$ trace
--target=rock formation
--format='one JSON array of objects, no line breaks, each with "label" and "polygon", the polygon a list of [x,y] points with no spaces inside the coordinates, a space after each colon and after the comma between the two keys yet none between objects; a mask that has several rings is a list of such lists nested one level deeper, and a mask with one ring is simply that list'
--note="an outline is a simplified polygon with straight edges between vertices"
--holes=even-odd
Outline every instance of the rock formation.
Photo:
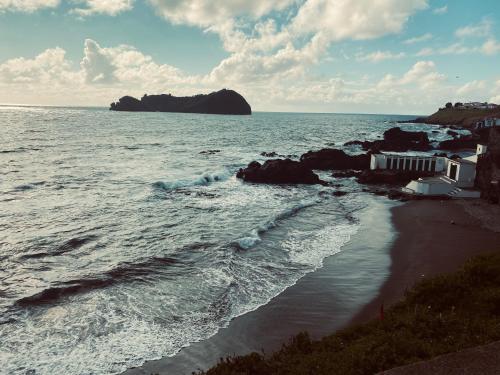
[{"label": "rock formation", "polygon": [[348,170],[346,169],[361,170],[368,169],[370,164],[370,155],[366,154],[352,156],[347,154],[342,150],[326,148],[318,151],[310,151],[302,155],[300,158],[301,163],[305,166],[311,169],[324,170]]},{"label": "rock formation", "polygon": [[197,95],[189,97],[176,97],[169,94],[155,95],[145,95],[139,100],[129,96],[125,96],[119,99],[119,101],[111,104],[110,110],[117,111],[133,111],[156,112],[170,112],[193,113],[215,114],[236,115],[251,115],[251,108],[247,101],[241,95],[234,91],[224,89],[217,92],[214,92],[207,95]]},{"label": "rock formation", "polygon": [[395,127],[384,132],[384,140],[366,141],[355,141],[347,142],[344,146],[355,145],[360,145],[364,150],[381,151],[393,151],[397,152],[416,151],[428,151],[432,149],[426,132],[415,132],[403,131],[400,127]]},{"label": "rock formation", "polygon": [[250,163],[247,167],[238,171],[236,177],[242,179],[247,182],[278,184],[324,184],[316,174],[302,163],[288,159],[273,159],[271,160],[267,160],[264,164],[254,161]]}]

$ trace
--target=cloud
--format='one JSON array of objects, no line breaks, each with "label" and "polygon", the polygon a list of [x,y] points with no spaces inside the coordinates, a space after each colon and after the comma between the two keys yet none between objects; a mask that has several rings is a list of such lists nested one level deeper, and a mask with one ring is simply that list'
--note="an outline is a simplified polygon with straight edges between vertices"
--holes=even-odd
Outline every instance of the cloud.
[{"label": "cloud", "polygon": [[134,0],[78,0],[79,3],[84,3],[85,7],[83,8],[75,8],[70,12],[83,16],[87,16],[95,14],[105,14],[113,16],[117,15],[119,13],[133,9],[133,4]]},{"label": "cloud", "polygon": [[421,49],[421,50],[417,52],[415,56],[420,57],[430,56],[431,55],[435,53],[433,49],[428,47],[424,48]]},{"label": "cloud", "polygon": [[18,84],[22,85],[27,84],[50,84],[58,86],[61,84],[70,84],[75,78],[75,73],[70,71],[71,63],[65,59],[66,52],[57,46],[56,48],[48,49],[32,59],[23,58],[21,57],[8,60],[0,65],[0,82],[11,84]]},{"label": "cloud", "polygon": [[483,92],[484,93],[487,86],[486,81],[482,80],[475,80],[470,82],[469,82],[459,88],[458,88],[457,92],[460,96],[465,97],[481,97]]},{"label": "cloud", "polygon": [[274,10],[281,10],[292,4],[293,0],[255,0],[253,1],[239,0],[228,1],[224,0],[148,0],[160,15],[174,23],[179,23],[205,27],[214,26],[240,16],[248,16],[252,18],[258,18],[263,16]]},{"label": "cloud", "polygon": [[86,39],[84,45],[84,57],[80,65],[83,71],[86,83],[94,84],[95,83],[112,83],[116,81],[115,72],[117,68],[113,63],[108,52],[100,47],[98,43],[90,39]]},{"label": "cloud", "polygon": [[447,78],[444,75],[437,72],[435,64],[433,61],[419,61],[413,65],[411,69],[398,79],[391,75],[386,75],[378,84],[379,87],[389,87],[409,85],[410,84],[419,86],[421,88],[426,89],[431,88],[442,82]]},{"label": "cloud", "polygon": [[446,4],[445,6],[433,9],[432,13],[437,15],[441,15],[447,13],[448,11],[448,7]]},{"label": "cloud", "polygon": [[497,42],[495,39],[491,38],[484,43],[481,48],[482,53],[486,54],[487,55],[493,55],[500,52],[500,42]]},{"label": "cloud", "polygon": [[405,44],[409,45],[422,42],[427,41],[433,38],[433,36],[431,33],[427,33],[420,36],[411,38],[404,41],[402,42]]},{"label": "cloud", "polygon": [[45,8],[54,8],[58,6],[61,0],[0,0],[0,14],[2,11],[21,12],[33,12]]},{"label": "cloud", "polygon": [[298,34],[315,33],[324,33],[329,40],[334,41],[347,39],[362,40],[374,39],[389,34],[400,33],[410,16],[419,10],[425,9],[428,5],[427,0],[410,0],[406,1],[390,0],[381,1],[361,0],[352,1],[342,0],[307,0],[299,10],[290,27],[293,32]]},{"label": "cloud", "polygon": [[389,60],[400,59],[406,56],[405,53],[401,52],[396,54],[389,51],[377,51],[372,53],[364,55],[358,55],[357,58],[358,61],[369,61],[374,63],[386,60]]},{"label": "cloud", "polygon": [[491,34],[492,21],[488,19],[483,19],[479,24],[475,25],[470,25],[460,28],[455,31],[455,35],[460,38],[473,37],[483,37],[487,36]]}]

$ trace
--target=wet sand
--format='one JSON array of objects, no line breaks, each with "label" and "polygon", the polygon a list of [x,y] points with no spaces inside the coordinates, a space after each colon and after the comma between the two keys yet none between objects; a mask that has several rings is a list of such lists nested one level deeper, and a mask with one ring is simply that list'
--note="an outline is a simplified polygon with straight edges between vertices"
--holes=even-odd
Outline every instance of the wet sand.
[{"label": "wet sand", "polygon": [[307,275],[264,306],[235,319],[211,338],[191,345],[172,357],[148,362],[139,368],[129,370],[125,374],[188,374],[200,368],[206,369],[215,364],[219,358],[233,354],[244,354],[254,351],[277,349],[293,335],[301,331],[308,331],[313,337],[318,338],[350,324],[366,321],[378,315],[381,304],[388,305],[402,298],[405,290],[423,277],[456,270],[467,258],[481,253],[500,250],[500,233],[492,231],[481,225],[480,221],[466,212],[463,205],[452,201],[414,201],[404,204],[393,203],[381,198],[378,203],[361,213],[361,228],[340,253],[325,259],[323,268]]},{"label": "wet sand", "polygon": [[456,201],[414,201],[392,209],[392,218],[398,236],[391,250],[391,259],[390,276],[381,289],[378,296],[353,318],[352,323],[362,322],[377,315],[381,304],[389,305],[397,301],[403,296],[405,289],[412,287],[417,281],[425,277],[456,270],[469,258],[478,254],[496,251],[500,251],[500,234],[484,226],[480,219],[480,215],[471,216],[465,209],[464,202]]}]

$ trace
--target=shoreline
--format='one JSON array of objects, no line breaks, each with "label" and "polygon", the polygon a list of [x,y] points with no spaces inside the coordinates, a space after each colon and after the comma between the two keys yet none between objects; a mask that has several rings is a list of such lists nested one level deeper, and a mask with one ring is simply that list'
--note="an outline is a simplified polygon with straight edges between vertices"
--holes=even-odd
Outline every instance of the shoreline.
[{"label": "shoreline", "polygon": [[142,366],[125,371],[123,375],[178,374],[190,374],[199,369],[207,369],[216,364],[219,358],[234,354],[239,355],[247,354],[253,351],[268,352],[278,349],[293,336],[301,331],[308,331],[313,338],[319,338],[345,326],[353,316],[376,296],[379,289],[389,275],[390,259],[388,254],[395,237],[391,222],[391,207],[401,204],[381,197],[374,197],[373,204],[359,211],[360,225],[359,229],[343,247],[340,252],[324,259],[322,267],[306,275],[273,299],[255,310],[234,318],[227,327],[221,329],[213,336],[199,342],[192,343],[173,356],[145,362]]},{"label": "shoreline", "polygon": [[269,352],[278,349],[292,336],[302,331],[308,331],[313,339],[317,339],[353,324],[365,322],[378,316],[382,304],[387,307],[402,298],[406,289],[411,287],[424,276],[431,276],[456,270],[470,257],[500,248],[500,235],[482,226],[479,219],[470,215],[458,201],[411,201],[400,205],[381,198],[375,206],[362,211],[361,225],[359,230],[343,248],[341,252],[325,259],[323,267],[305,276],[267,304],[232,320],[228,327],[220,329],[216,335],[183,349],[175,356],[147,362],[140,367],[127,370],[125,375],[168,374],[189,374],[199,369],[207,369],[216,364],[219,358],[231,355],[241,355],[263,350]]},{"label": "shoreline", "polygon": [[448,200],[444,201],[421,200],[408,202],[401,206],[392,208],[392,218],[398,236],[391,250],[391,259],[390,276],[379,291],[378,295],[357,314],[351,319],[350,324],[362,323],[378,315],[381,305],[388,306],[396,302],[402,298],[406,289],[410,288],[418,281],[425,277],[456,271],[468,259],[476,255],[495,251],[500,248],[500,234],[484,226],[481,220],[476,216],[472,216],[466,208],[468,202]]}]

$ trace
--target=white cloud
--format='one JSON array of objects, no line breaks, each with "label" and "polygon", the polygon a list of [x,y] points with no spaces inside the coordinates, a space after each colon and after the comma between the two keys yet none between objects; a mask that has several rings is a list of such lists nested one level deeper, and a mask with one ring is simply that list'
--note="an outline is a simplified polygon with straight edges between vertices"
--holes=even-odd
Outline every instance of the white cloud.
[{"label": "white cloud", "polygon": [[470,82],[469,82],[462,86],[458,88],[457,93],[458,94],[463,97],[467,98],[468,97],[474,98],[475,97],[482,97],[487,87],[486,81],[482,80],[475,80]]},{"label": "white cloud", "polygon": [[475,25],[470,25],[460,28],[455,31],[455,35],[460,38],[473,37],[483,37],[487,36],[491,34],[492,21],[488,19],[483,19],[479,24]]},{"label": "white cloud", "polygon": [[0,82],[11,84],[43,84],[54,84],[58,86],[61,84],[70,84],[76,75],[70,70],[71,64],[65,57],[66,52],[62,49],[57,47],[52,49],[48,49],[32,59],[20,58],[16,58],[5,61],[0,67]]},{"label": "white cloud", "polygon": [[377,51],[372,53],[364,55],[358,55],[357,58],[358,61],[368,61],[376,63],[381,61],[388,60],[400,59],[404,57],[405,57],[405,53],[401,52],[396,54],[389,51]]},{"label": "white cloud", "polygon": [[379,82],[378,86],[386,88],[389,87],[409,85],[416,85],[421,88],[426,89],[434,87],[443,82],[446,78],[444,75],[439,73],[436,69],[435,63],[432,61],[419,61],[413,65],[411,69],[400,78],[396,78],[392,75],[387,75]]},{"label": "white cloud", "polygon": [[33,12],[40,9],[47,8],[54,8],[58,6],[61,0],[0,0],[0,14],[2,11],[25,12]]},{"label": "white cloud", "polygon": [[440,15],[444,14],[448,12],[448,7],[446,4],[445,6],[433,9],[433,14]]},{"label": "white cloud", "polygon": [[295,0],[256,0],[252,1],[240,0],[225,1],[227,0],[148,0],[151,5],[155,8],[160,15],[174,23],[180,23],[206,27],[214,26],[240,16],[249,16],[254,18],[258,18],[263,16],[274,10],[280,10],[290,5]]},{"label": "white cloud", "polygon": [[424,48],[421,49],[421,50],[417,52],[415,56],[420,57],[430,56],[431,55],[435,53],[433,49],[428,47]]},{"label": "white cloud", "polygon": [[111,83],[116,80],[115,71],[117,68],[113,63],[108,53],[100,47],[98,43],[90,39],[86,39],[84,45],[84,57],[80,65],[84,73],[86,83]]},{"label": "white cloud", "polygon": [[494,39],[492,38],[488,40],[482,45],[481,50],[484,54],[489,55],[493,55],[500,52],[500,42],[498,42]]},{"label": "white cloud", "polygon": [[105,14],[113,16],[119,13],[133,9],[133,4],[134,0],[76,0],[80,3],[84,3],[85,7],[83,8],[76,8],[72,10],[72,12],[82,16],[87,16],[95,14]]},{"label": "white cloud", "polygon": [[471,48],[467,47],[460,43],[455,43],[447,47],[443,48],[438,52],[441,54],[446,55],[450,54],[457,55],[464,54],[473,51]]},{"label": "white cloud", "polygon": [[314,33],[324,33],[330,41],[348,39],[361,40],[372,39],[389,34],[400,33],[410,16],[419,10],[425,9],[428,5],[427,0],[409,0],[405,1],[391,0],[378,1],[366,0],[349,1],[345,0],[307,0],[299,10],[291,25],[291,29],[297,34]]},{"label": "white cloud", "polygon": [[407,39],[408,40],[403,41],[404,44],[408,44],[408,45],[422,42],[427,41],[433,38],[433,36],[431,33],[427,33],[420,36]]}]

